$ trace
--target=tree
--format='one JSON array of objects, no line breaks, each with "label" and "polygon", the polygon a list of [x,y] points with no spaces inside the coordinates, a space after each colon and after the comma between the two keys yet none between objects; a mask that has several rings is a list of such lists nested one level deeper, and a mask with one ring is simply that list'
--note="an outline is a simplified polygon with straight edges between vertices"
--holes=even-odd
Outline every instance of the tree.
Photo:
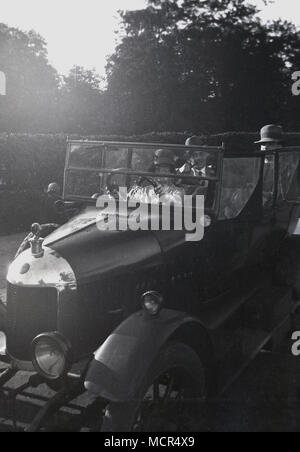
[{"label": "tree", "polygon": [[95,134],[102,130],[105,126],[105,117],[103,109],[103,93],[101,89],[101,84],[103,81],[94,70],[86,70],[82,67],[78,66],[74,66],[67,77],[63,77],[63,83],[60,92],[60,99],[59,103],[60,107],[61,126],[62,130],[68,133],[91,134]]},{"label": "tree", "polygon": [[296,51],[300,41],[299,33],[290,23],[279,21],[265,25],[259,20],[257,7],[244,0],[148,0],[148,7],[140,11],[122,12],[121,17],[123,26],[119,44],[107,64],[108,89],[113,124],[118,124],[118,132],[139,133],[154,130],[186,130],[205,133],[232,130],[257,130],[264,122],[280,122],[284,125],[290,125],[290,85],[289,68],[299,56]]},{"label": "tree", "polygon": [[26,33],[15,28],[11,28],[4,24],[0,24],[0,69],[6,74],[7,92],[6,96],[0,98],[0,131],[48,131],[52,129],[55,121],[55,103],[57,98],[58,78],[56,71],[48,64],[47,55],[46,44],[42,37],[33,31]]}]

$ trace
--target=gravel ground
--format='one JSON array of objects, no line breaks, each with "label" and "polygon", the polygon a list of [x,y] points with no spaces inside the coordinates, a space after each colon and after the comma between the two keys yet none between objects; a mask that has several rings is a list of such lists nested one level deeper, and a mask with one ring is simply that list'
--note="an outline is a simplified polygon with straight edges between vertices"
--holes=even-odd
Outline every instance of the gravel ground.
[{"label": "gravel ground", "polygon": [[[293,357],[290,351],[291,344],[288,340],[283,354],[261,353],[247,370],[225,394],[216,401],[210,403],[209,410],[210,416],[206,430],[216,432],[300,432],[300,358]],[[0,290],[5,288],[5,275],[8,265],[24,235],[20,234],[0,238]],[[18,421],[18,427],[21,431],[33,417],[41,403],[32,404],[32,400],[24,397],[17,401],[15,408]],[[10,405],[0,396],[0,432],[12,431],[12,411]],[[15,387],[26,381],[28,375],[24,373],[17,376],[11,386]],[[61,419],[67,414],[62,413],[60,420],[53,426],[51,431],[68,430],[68,427],[62,427]],[[45,396],[50,396],[52,391],[42,386],[36,393]],[[86,405],[86,398],[77,400],[78,405]],[[76,413],[72,411],[67,413],[68,419]]]}]

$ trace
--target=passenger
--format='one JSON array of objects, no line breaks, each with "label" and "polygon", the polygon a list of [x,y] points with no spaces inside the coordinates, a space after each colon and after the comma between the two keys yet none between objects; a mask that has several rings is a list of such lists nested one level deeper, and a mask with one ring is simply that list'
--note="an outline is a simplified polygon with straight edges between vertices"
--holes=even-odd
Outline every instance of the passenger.
[{"label": "passenger", "polygon": [[[203,153],[199,153],[198,151],[193,152],[190,150],[186,152],[185,158],[185,162],[177,170],[177,174],[187,175],[191,175],[193,177],[199,175],[205,171],[205,162],[203,157]],[[185,145],[190,146],[198,145],[198,137],[194,136],[186,140]]]},{"label": "passenger", "polygon": [[255,142],[255,144],[260,144],[261,146],[261,151],[272,151],[277,150],[283,148],[284,139],[283,134],[283,130],[282,126],[274,125],[267,125],[262,128],[260,132],[261,137],[260,140]]},{"label": "passenger", "polygon": [[[143,177],[131,190],[129,194],[129,199],[134,199],[141,202],[150,203],[158,201],[158,196],[163,197],[165,201],[171,201],[175,203],[182,203],[185,194],[184,189],[176,185],[176,178],[167,176],[167,177],[161,176],[163,177]],[[160,149],[155,152],[153,163],[153,172],[157,175],[161,174],[170,175],[176,175],[175,166],[175,158],[173,152],[167,149]]]},{"label": "passenger", "polygon": [[[255,144],[260,144],[261,151],[266,152],[270,152],[282,149],[284,144],[283,129],[281,126],[275,125],[267,125],[262,128],[260,132],[261,137],[259,141],[256,141]],[[263,190],[263,205],[266,207],[271,206],[273,202],[275,187],[274,185],[275,181],[275,159],[274,155],[266,155],[264,163]]]},{"label": "passenger", "polygon": [[207,167],[206,160],[208,157],[208,153],[201,151],[194,151],[190,156],[186,162],[182,167],[178,169],[178,174],[186,175],[190,175],[194,177],[201,177],[201,176],[205,177],[206,175],[206,169]]},{"label": "passenger", "polygon": [[[191,176],[191,180],[186,178],[180,181],[183,186],[184,186],[186,194],[192,195],[201,194],[205,195],[209,184],[207,180],[200,181],[199,179],[193,179],[196,177],[204,177],[210,176],[212,167],[213,167],[215,173],[216,163],[211,161],[215,159],[207,152],[196,150],[195,151],[189,150],[186,155],[186,161],[181,167],[177,169],[177,174],[187,176]],[[199,138],[194,136],[187,140],[185,144],[188,146],[200,145]]]}]

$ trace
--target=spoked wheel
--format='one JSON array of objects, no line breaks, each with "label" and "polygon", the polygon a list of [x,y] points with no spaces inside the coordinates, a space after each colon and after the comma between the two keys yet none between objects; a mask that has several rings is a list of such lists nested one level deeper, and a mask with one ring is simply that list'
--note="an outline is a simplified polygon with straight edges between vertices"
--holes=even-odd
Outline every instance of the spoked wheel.
[{"label": "spoked wheel", "polygon": [[183,344],[175,342],[166,345],[162,350],[144,379],[144,383],[135,400],[127,403],[110,403],[106,410],[101,431],[109,432],[184,432],[201,430],[203,423],[205,398],[206,398],[204,369],[198,355],[189,347]]}]

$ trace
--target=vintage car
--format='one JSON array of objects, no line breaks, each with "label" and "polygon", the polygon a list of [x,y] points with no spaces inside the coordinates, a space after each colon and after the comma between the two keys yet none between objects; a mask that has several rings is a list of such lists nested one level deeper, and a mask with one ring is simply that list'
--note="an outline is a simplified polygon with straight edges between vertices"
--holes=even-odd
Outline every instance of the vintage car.
[{"label": "vintage car", "polygon": [[[298,185],[300,148],[290,147],[270,152],[234,150],[218,147],[82,141],[69,141],[67,148],[63,201],[57,201],[57,208],[66,213],[73,209],[71,218],[62,226],[33,224],[31,233],[10,266],[7,277],[7,303],[1,329],[5,332],[6,346],[0,358],[7,366],[0,376],[0,387],[4,387],[17,372],[28,371],[32,373],[27,384],[13,391],[15,396],[25,389],[45,383],[57,394],[45,403],[27,430],[31,432],[44,428],[53,413],[83,393],[102,431],[201,431],[206,413],[206,401],[225,390],[240,374],[262,349],[273,350],[290,330],[293,314],[299,303],[300,241],[294,233],[299,217]],[[174,228],[175,204],[170,203],[170,228],[162,228],[163,203],[157,202],[157,209],[145,211],[145,218],[140,218],[141,227],[104,228],[112,218],[125,221],[134,210],[129,201],[132,187],[162,187],[162,178],[194,197],[205,197],[201,217],[195,212],[196,221],[202,222],[203,234],[196,240],[188,240],[186,228]],[[174,170],[155,172],[153,163],[158,149],[174,154]],[[192,175],[180,170],[194,153],[203,166]],[[128,188],[128,197],[121,199],[119,187]],[[109,210],[110,199],[115,202],[115,208]],[[103,196],[108,205],[98,205]],[[199,208],[191,202],[192,213]]]}]

